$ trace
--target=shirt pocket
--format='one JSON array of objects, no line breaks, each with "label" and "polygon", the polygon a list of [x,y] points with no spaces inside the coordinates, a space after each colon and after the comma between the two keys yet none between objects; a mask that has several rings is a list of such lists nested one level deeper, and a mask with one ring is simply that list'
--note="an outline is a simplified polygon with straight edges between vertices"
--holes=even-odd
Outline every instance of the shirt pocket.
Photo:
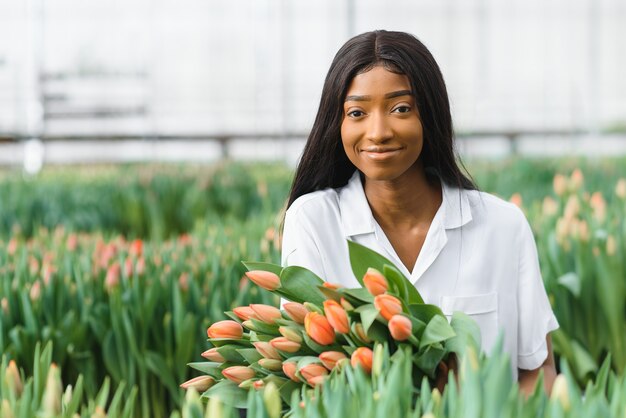
[{"label": "shirt pocket", "polygon": [[475,320],[479,327],[481,332],[481,336],[482,350],[489,352],[498,337],[498,302],[497,291],[489,294],[466,296],[442,296],[440,305],[443,312],[449,321],[454,311],[460,311],[468,315]]}]

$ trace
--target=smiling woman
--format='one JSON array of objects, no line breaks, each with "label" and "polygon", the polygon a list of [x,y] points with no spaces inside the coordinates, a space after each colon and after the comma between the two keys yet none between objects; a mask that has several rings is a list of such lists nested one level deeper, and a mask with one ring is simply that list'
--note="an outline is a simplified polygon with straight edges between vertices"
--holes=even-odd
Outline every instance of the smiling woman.
[{"label": "smiling woman", "polygon": [[[352,288],[360,286],[352,273],[346,239],[357,242],[389,258],[417,288],[426,302],[439,305],[447,316],[460,310],[473,317],[481,329],[483,349],[489,353],[500,333],[504,333],[504,349],[510,354],[513,374],[519,378],[521,388],[529,393],[533,388],[539,371],[543,369],[548,390],[555,376],[549,333],[558,327],[543,286],[534,239],[524,214],[514,205],[477,190],[472,181],[460,171],[454,151],[454,136],[446,87],[438,66],[427,48],[413,36],[399,32],[374,31],[351,38],[337,53],[326,78],[318,112],[293,182],[284,223],[282,265],[298,265],[309,269],[328,281]],[[441,376],[446,377],[449,365],[441,364]]]}]

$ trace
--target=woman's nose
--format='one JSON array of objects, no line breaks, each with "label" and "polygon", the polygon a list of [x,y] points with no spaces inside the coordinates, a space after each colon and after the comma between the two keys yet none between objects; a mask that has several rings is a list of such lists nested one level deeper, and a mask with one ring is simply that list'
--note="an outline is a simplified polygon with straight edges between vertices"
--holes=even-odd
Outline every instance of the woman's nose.
[{"label": "woman's nose", "polygon": [[388,121],[384,114],[377,112],[373,112],[370,116],[367,125],[366,138],[374,142],[384,142],[392,137],[392,131]]}]

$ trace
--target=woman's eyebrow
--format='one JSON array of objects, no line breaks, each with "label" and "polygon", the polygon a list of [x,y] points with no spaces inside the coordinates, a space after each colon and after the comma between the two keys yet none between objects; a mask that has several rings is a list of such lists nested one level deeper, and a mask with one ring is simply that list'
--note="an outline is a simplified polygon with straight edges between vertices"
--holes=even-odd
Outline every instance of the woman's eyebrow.
[{"label": "woman's eyebrow", "polygon": [[[409,90],[401,90],[399,91],[391,92],[384,95],[384,99],[389,99],[407,95],[412,95],[411,91]],[[350,95],[352,96],[347,96],[345,100],[346,102],[351,101],[367,101],[371,100],[371,96],[367,95]]]}]

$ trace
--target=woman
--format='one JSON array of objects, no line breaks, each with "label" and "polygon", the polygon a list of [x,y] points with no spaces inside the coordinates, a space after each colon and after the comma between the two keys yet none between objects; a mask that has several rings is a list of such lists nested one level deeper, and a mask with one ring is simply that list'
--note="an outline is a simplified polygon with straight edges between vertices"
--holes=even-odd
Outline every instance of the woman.
[{"label": "woman", "polygon": [[532,391],[540,370],[544,370],[546,389],[550,389],[556,373],[549,334],[558,324],[551,310],[541,278],[533,235],[524,214],[514,205],[477,190],[472,181],[461,172],[455,160],[452,123],[445,84],[438,66],[425,46],[411,35],[399,32],[373,31],[354,37],[339,50],[332,63],[324,84],[319,110],[295,175],[284,223],[282,264],[306,267],[328,281],[350,287],[360,286],[351,271],[346,240],[352,240],[385,255],[412,281],[427,303],[437,304],[448,316],[458,309],[474,317],[481,329],[483,348],[489,352],[500,331],[504,330],[504,349],[510,353],[514,373],[526,393]]}]

